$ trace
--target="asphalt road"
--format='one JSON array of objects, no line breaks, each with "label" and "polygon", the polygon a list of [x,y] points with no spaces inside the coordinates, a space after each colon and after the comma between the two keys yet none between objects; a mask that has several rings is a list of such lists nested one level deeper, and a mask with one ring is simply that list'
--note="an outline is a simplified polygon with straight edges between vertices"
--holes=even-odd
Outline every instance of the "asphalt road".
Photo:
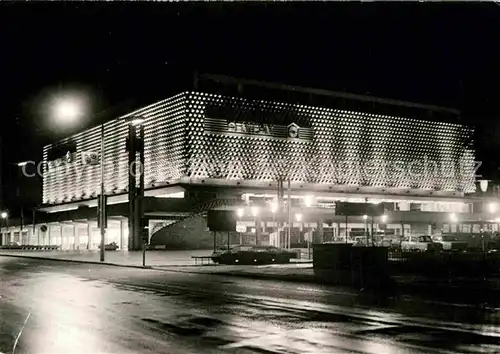
[{"label": "asphalt road", "polygon": [[338,288],[264,280],[244,279],[205,274],[192,274],[4,257],[0,257],[0,353],[28,354],[85,353],[314,353],[459,353],[500,352],[500,328],[497,324],[500,317],[493,311],[486,312],[467,306],[418,301],[409,297],[385,301]]}]

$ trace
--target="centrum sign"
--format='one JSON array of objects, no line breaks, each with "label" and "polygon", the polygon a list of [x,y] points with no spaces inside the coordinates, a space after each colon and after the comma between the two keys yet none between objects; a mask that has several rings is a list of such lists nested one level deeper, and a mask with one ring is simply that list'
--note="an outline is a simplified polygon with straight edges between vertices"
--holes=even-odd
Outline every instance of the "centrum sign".
[{"label": "centrum sign", "polygon": [[228,131],[236,133],[247,133],[259,135],[271,135],[272,130],[272,126],[267,124],[242,123],[236,122],[228,122]]},{"label": "centrum sign", "polygon": [[267,137],[287,139],[299,139],[312,140],[313,134],[313,130],[310,128],[300,127],[297,123],[292,123],[286,126],[284,125],[277,125],[263,124],[252,122],[243,122],[229,121],[225,119],[205,118],[204,125],[204,132],[227,135],[250,135],[262,137]]}]

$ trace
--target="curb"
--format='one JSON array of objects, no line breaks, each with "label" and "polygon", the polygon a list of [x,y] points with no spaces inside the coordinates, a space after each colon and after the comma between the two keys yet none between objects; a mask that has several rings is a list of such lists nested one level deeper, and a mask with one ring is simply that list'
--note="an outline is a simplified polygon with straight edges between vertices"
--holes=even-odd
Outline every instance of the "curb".
[{"label": "curb", "polygon": [[11,257],[15,258],[34,259],[65,262],[70,263],[74,263],[85,264],[83,263],[91,264],[111,266],[119,267],[123,267],[139,269],[147,269],[152,267],[145,266],[147,267],[130,265],[125,265],[114,263],[104,262],[92,261],[70,260],[72,259],[56,258],[46,257],[32,256],[20,255],[4,254],[0,253],[0,257]]},{"label": "curb", "polygon": [[304,276],[304,277],[272,275],[256,274],[245,273],[219,272],[214,272],[214,273],[191,270],[183,271],[185,270],[165,269],[158,269],[153,267],[154,270],[158,270],[174,272],[180,273],[199,274],[215,276],[228,276],[232,277],[252,279],[261,280],[271,280],[291,282],[301,283],[320,284],[325,284],[320,282],[319,282],[313,277]]},{"label": "curb", "polygon": [[[162,269],[157,266],[145,266],[121,264],[116,263],[95,261],[85,260],[76,260],[61,258],[44,257],[36,256],[18,255],[6,254],[0,253],[0,257],[8,257],[30,259],[34,259],[54,261],[65,262],[70,263],[89,264],[110,266],[119,267],[139,269],[152,269],[157,270],[170,271],[170,269]],[[184,267],[195,267],[195,265],[165,265],[167,266],[161,266],[167,268]]]},{"label": "curb", "polygon": [[147,269],[166,272],[197,274],[221,276],[230,276],[234,277],[255,279],[262,280],[272,280],[307,283],[322,284],[322,283],[316,281],[315,277],[300,277],[288,276],[270,275],[256,274],[224,272],[205,272],[193,270],[178,270],[174,268],[189,267],[200,267],[195,265],[184,265],[160,266],[150,266],[142,267],[144,266],[127,265],[107,262],[89,261],[75,260],[60,258],[43,257],[35,256],[5,254],[0,253],[0,256],[16,258],[33,259],[45,260],[72,263],[101,265],[127,268],[138,269]]}]

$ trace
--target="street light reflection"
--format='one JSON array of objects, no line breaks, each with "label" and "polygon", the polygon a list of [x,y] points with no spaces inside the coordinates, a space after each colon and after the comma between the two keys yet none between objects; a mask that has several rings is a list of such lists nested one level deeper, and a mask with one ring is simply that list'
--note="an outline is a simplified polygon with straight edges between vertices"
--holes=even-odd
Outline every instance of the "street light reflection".
[{"label": "street light reflection", "polygon": [[[34,312],[27,323],[20,339],[19,352],[34,353],[61,353],[102,352],[112,348],[103,348],[103,343],[107,342],[103,337],[108,330],[107,325],[102,319],[95,315],[96,307],[102,308],[110,306],[113,297],[110,292],[112,288],[100,288],[81,281],[82,280],[69,276],[65,277],[65,281],[61,283],[61,276],[44,273],[43,277],[34,278],[30,287],[31,297],[22,300],[33,303]],[[38,299],[52,299],[42,302]],[[88,331],[89,326],[96,330]]]}]

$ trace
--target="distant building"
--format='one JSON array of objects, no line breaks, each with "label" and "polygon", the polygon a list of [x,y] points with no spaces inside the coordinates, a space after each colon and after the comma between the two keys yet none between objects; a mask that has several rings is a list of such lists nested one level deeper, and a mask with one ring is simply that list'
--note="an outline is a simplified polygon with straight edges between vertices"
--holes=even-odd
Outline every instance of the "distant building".
[{"label": "distant building", "polygon": [[[276,243],[279,238],[274,234],[288,218],[288,210],[271,210],[270,205],[282,198],[287,201],[287,179],[291,184],[293,234],[297,242],[313,232],[323,241],[360,234],[373,223],[374,231],[397,237],[410,234],[427,234],[458,231],[477,232],[486,226],[496,230],[495,214],[488,219],[479,216],[477,206],[485,199],[476,196],[476,164],[471,128],[459,122],[459,112],[448,109],[310,89],[282,87],[278,85],[235,80],[228,78],[206,77],[211,80],[233,84],[240,89],[228,94],[214,90],[185,92],[133,112],[124,117],[137,115],[145,118],[145,180],[146,194],[145,215],[149,218],[151,244],[167,244],[173,239],[199,247],[211,245],[202,214],[211,208],[244,209],[231,242],[249,242]],[[100,128],[96,127],[67,138],[56,144],[45,146],[43,153],[43,203],[38,220],[23,233],[14,226],[4,230],[2,243],[12,240],[33,244],[54,244],[66,248],[96,248],[100,238],[96,223],[96,197],[99,192],[100,174]],[[125,145],[129,124],[124,118],[105,123],[105,188],[110,202],[107,242],[116,242],[124,249],[128,247],[127,216],[128,157]],[[384,219],[364,220],[359,215],[346,219],[335,215],[335,201],[384,204],[386,212]],[[289,93],[282,101],[273,101],[266,92],[273,91]],[[198,234],[203,242],[195,242]]]}]

